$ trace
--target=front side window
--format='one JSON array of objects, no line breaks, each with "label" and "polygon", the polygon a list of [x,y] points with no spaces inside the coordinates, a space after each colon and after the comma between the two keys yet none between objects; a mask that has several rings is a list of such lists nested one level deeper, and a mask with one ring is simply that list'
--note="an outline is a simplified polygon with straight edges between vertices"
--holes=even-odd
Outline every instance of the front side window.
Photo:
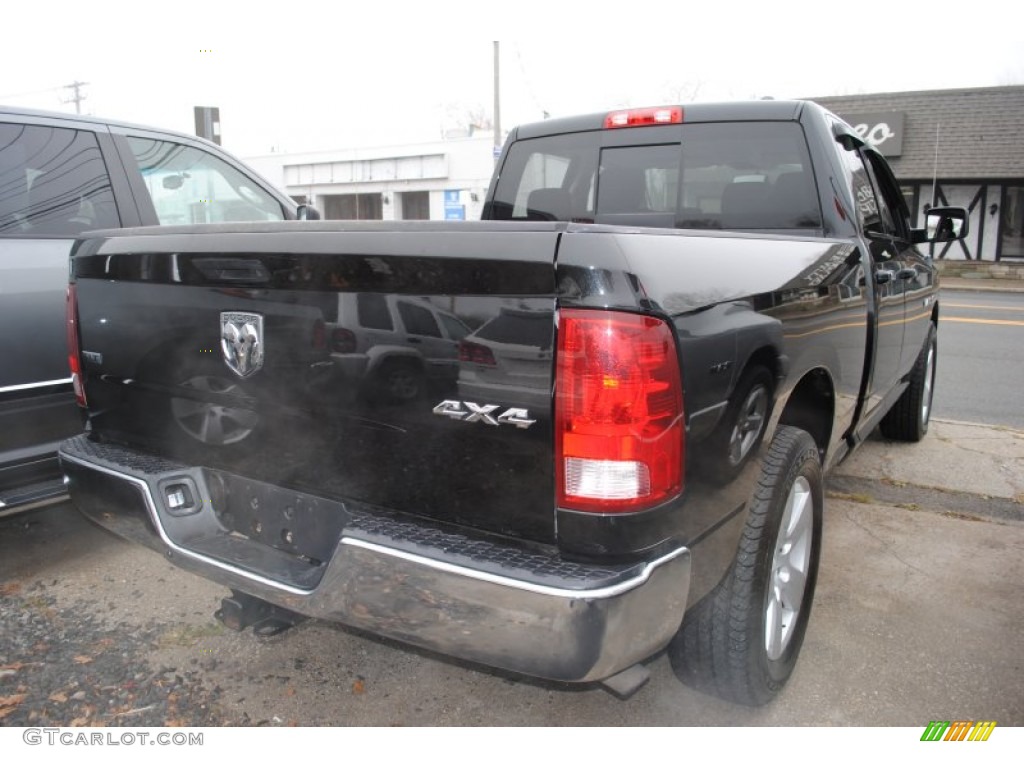
[{"label": "front side window", "polygon": [[425,308],[402,301],[397,304],[401,319],[407,333],[414,335],[441,338],[442,334],[432,313]]},{"label": "front side window", "polygon": [[127,137],[128,142],[153,203],[159,223],[163,225],[185,225],[222,222],[284,220],[282,206],[266,190],[228,163],[213,155],[195,147],[171,142],[138,137]]},{"label": "front side window", "polygon": [[873,231],[880,232],[884,231],[881,212],[869,177],[860,154],[856,149],[840,151],[847,184],[854,194],[858,223],[861,230],[867,232]]},{"label": "front side window", "polygon": [[90,131],[46,126],[0,123],[0,235],[25,235],[70,237],[86,230],[119,227],[119,220],[106,167],[94,133]]},{"label": "front side window", "polygon": [[883,220],[888,228],[890,233],[904,240],[909,240],[909,210],[902,194],[889,167],[880,154],[875,151],[864,151],[866,163],[878,196]]}]

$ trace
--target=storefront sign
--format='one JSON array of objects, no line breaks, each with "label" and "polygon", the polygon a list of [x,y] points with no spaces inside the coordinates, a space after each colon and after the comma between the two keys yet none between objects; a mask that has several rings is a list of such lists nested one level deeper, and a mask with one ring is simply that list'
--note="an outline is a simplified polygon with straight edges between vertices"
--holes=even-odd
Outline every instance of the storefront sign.
[{"label": "storefront sign", "polygon": [[900,112],[842,114],[843,119],[853,128],[857,135],[887,157],[897,157],[901,155],[904,130],[904,113]]},{"label": "storefront sign", "polygon": [[446,221],[465,220],[465,205],[461,203],[461,190],[444,190],[444,217]]}]

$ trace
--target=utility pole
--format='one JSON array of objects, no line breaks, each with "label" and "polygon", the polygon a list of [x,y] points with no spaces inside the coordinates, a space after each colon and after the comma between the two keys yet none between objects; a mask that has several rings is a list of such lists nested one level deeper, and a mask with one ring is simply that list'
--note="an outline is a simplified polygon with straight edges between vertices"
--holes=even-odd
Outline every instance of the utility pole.
[{"label": "utility pole", "polygon": [[493,125],[494,161],[496,163],[501,151],[501,131],[500,108],[500,85],[499,68],[500,62],[499,45],[499,41],[494,41],[493,46],[494,58],[493,63],[494,85],[494,106],[493,110],[494,114]]},{"label": "utility pole", "polygon": [[82,82],[75,80],[77,81],[62,87],[74,90],[74,96],[61,102],[66,103],[75,102],[76,114],[81,114],[80,103],[87,97],[80,94],[80,88],[90,84],[86,82]]}]

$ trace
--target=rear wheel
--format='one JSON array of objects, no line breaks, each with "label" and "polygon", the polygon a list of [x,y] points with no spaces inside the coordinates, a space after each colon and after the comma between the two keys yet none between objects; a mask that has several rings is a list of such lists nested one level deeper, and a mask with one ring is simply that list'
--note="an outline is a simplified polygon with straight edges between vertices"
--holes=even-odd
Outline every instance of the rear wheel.
[{"label": "rear wheel", "polygon": [[880,423],[881,432],[888,439],[912,442],[920,441],[927,433],[930,419],[934,385],[937,350],[937,337],[935,325],[931,323],[925,343],[911,372],[909,385]]},{"label": "rear wheel", "polygon": [[698,467],[702,476],[720,484],[728,483],[737,476],[760,443],[768,421],[772,399],[773,379],[769,369],[756,364],[744,372],[739,381],[720,424],[708,438],[702,451],[697,455]]},{"label": "rear wheel", "polygon": [[379,394],[385,399],[395,403],[412,401],[421,396],[425,390],[425,382],[422,371],[414,364],[406,361],[392,360],[382,364],[377,376],[377,380],[380,388]]},{"label": "rear wheel", "polygon": [[[198,441],[213,446],[224,446],[241,442],[250,436],[259,423],[259,416],[254,411],[199,399],[175,398],[170,401],[171,412],[175,421],[182,430]],[[219,375],[198,375],[183,381],[180,386],[219,396],[240,396],[245,394],[240,385]]]},{"label": "rear wheel", "polygon": [[734,562],[724,580],[688,614],[681,629],[668,648],[674,672],[683,682],[744,705],[762,705],[771,700],[786,683],[795,665],[807,625],[815,587],[819,559],[823,508],[823,481],[818,449],[808,432],[784,425],[778,429],[766,456]]}]

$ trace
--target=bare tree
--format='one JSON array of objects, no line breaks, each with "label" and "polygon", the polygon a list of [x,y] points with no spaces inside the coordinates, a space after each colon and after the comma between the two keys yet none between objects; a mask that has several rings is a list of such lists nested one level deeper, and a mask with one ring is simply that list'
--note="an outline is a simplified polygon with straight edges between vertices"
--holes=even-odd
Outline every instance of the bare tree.
[{"label": "bare tree", "polygon": [[662,100],[668,104],[679,104],[696,101],[703,87],[704,82],[700,80],[687,80],[683,81],[674,81],[670,82],[666,81],[662,88]]},{"label": "bare tree", "polygon": [[452,102],[443,105],[441,130],[444,137],[453,134],[466,135],[472,135],[477,131],[493,129],[493,122],[490,115],[484,106],[478,103]]}]

